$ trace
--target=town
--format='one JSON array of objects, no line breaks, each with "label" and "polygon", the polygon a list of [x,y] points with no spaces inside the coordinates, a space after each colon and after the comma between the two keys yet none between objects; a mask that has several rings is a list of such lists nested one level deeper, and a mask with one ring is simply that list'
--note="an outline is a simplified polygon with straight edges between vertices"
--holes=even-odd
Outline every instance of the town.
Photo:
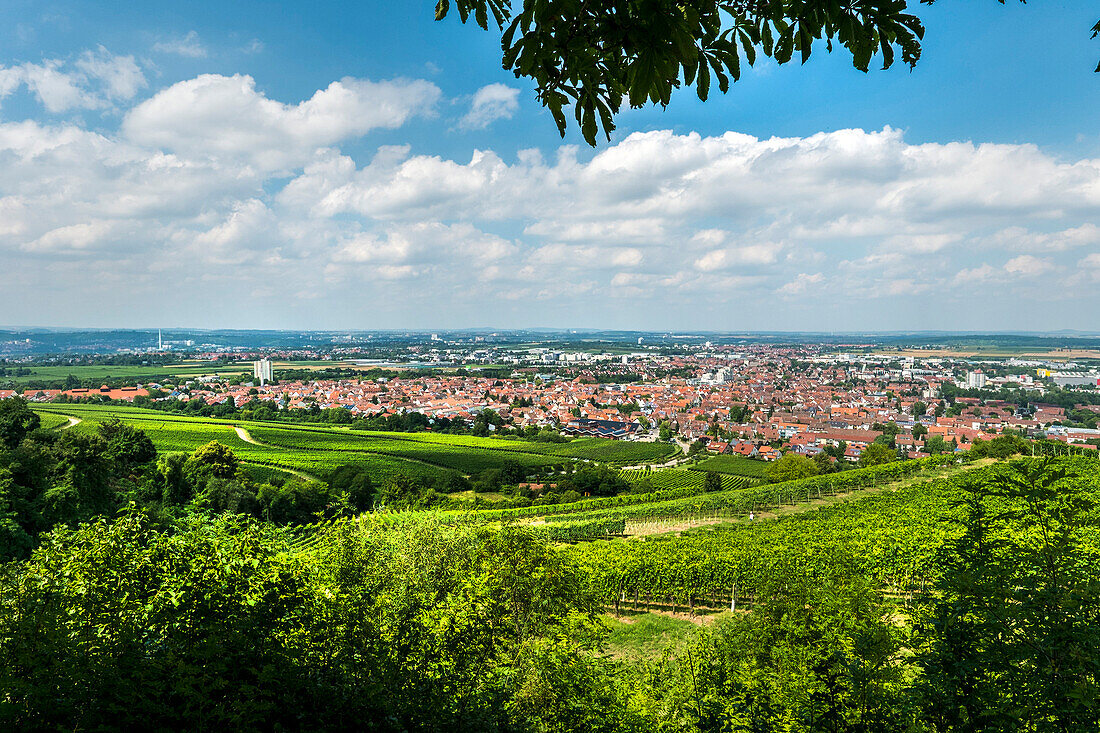
[{"label": "town", "polygon": [[[245,373],[97,388],[0,390],[0,399],[20,393],[27,401],[118,401],[159,406],[188,404],[251,410],[316,412],[319,420],[341,424],[419,413],[428,431],[436,424],[470,425],[487,410],[499,418],[485,428],[551,429],[567,435],[638,441],[675,441],[683,449],[772,461],[788,453],[812,457],[826,450],[833,459],[857,464],[867,447],[879,442],[896,451],[898,458],[917,458],[969,449],[975,442],[1007,433],[1051,440],[1095,450],[1100,442],[1097,371],[1070,360],[1003,359],[987,360],[867,352],[849,353],[811,344],[713,345],[708,341],[696,352],[671,354],[665,349],[615,354],[533,348],[526,351],[473,345],[465,349],[407,348],[419,361],[342,359],[340,354],[310,352],[305,356],[363,369],[350,378],[328,378],[279,380],[271,359],[304,356],[283,352],[246,352],[258,357]],[[223,362],[243,356],[238,352],[201,352],[200,359]],[[463,374],[439,374],[424,365],[463,366]],[[487,377],[476,364],[497,365]],[[386,367],[390,376],[372,376],[372,371]],[[1057,404],[1046,399],[1052,392],[1062,395]],[[279,363],[293,371],[295,361]]]}]

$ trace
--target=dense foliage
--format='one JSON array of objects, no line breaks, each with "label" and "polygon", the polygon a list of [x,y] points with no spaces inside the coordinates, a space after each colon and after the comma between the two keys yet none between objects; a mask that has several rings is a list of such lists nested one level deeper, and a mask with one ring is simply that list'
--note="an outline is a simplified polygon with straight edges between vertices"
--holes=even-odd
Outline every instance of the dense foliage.
[{"label": "dense foliage", "polygon": [[[271,524],[226,515],[212,520],[193,515],[167,533],[139,511],[52,532],[27,562],[8,564],[0,578],[0,718],[11,728],[168,728],[564,731],[721,730],[850,731],[1092,731],[1100,722],[1100,590],[1094,568],[1100,548],[1100,473],[1094,460],[1037,459],[973,470],[804,515],[651,541],[605,541],[560,549],[547,542],[581,533],[618,533],[623,524],[585,525],[577,520],[531,527],[462,523],[442,525],[426,514],[400,523],[336,523],[307,543]],[[602,604],[669,603],[685,606],[734,605],[738,610],[699,632],[683,653],[648,666],[623,666],[599,654],[605,635],[597,616]]]},{"label": "dense foliage", "polygon": [[372,508],[375,500],[373,485],[361,467],[347,467],[325,482],[269,473],[258,480],[227,445],[212,440],[188,452],[158,453],[151,438],[131,422],[109,419],[92,424],[90,429],[58,431],[38,428],[39,418],[22,399],[0,400],[0,434],[6,436],[0,451],[0,560],[25,557],[35,545],[39,536],[57,526],[79,524],[100,516],[111,516],[126,505],[135,504],[166,527],[189,514],[247,514],[279,524],[315,523],[319,518],[349,515]]},{"label": "dense foliage", "polygon": [[[437,486],[446,482],[455,471],[471,474],[515,461],[533,469],[561,467],[576,460],[627,463],[666,460],[676,449],[666,444],[611,441],[595,438],[579,439],[563,442],[544,439],[538,434],[521,437],[481,437],[448,433],[361,432],[339,427],[292,423],[255,423],[163,413],[134,407],[107,405],[36,405],[35,410],[45,415],[70,415],[91,423],[117,418],[147,433],[160,451],[191,451],[214,438],[228,446],[247,463],[275,466],[302,472],[320,478],[344,463],[357,463],[373,471],[376,482],[395,474],[416,475]],[[255,442],[249,442],[234,431],[240,426]]]},{"label": "dense foliage", "polygon": [[286,535],[272,527],[241,520],[189,521],[172,534],[160,532],[138,513],[110,523],[103,520],[54,534],[24,566],[7,568],[0,609],[0,719],[13,729],[143,729],[482,730],[597,729],[619,717],[623,701],[603,691],[607,673],[583,652],[597,636],[594,602],[577,570],[542,540],[518,531],[418,525],[367,534],[344,533],[331,537],[324,553],[291,554]]},{"label": "dense foliage", "polygon": [[[898,461],[762,485],[747,477],[702,470],[622,472],[594,465],[558,475],[553,496],[524,497],[532,506],[481,512],[410,511],[438,506],[440,494],[418,477],[398,473],[381,478],[361,463],[335,465],[324,482],[251,472],[236,448],[216,440],[165,453],[135,422],[104,419],[64,430],[45,429],[24,402],[0,403],[0,553],[0,725],[13,730],[97,729],[475,731],[907,731],[1096,731],[1100,724],[1100,465],[1094,457],[1010,457],[1036,447],[1010,435],[976,445],[969,455]],[[604,611],[715,614],[679,651],[649,663],[625,664],[606,656]],[[653,537],[622,537],[641,521],[702,515],[737,520]],[[528,467],[511,460],[455,490],[520,481]],[[825,508],[749,522],[746,513],[820,499]],[[691,483],[647,493],[644,476],[690,477]],[[373,505],[407,510],[360,513]]]}]

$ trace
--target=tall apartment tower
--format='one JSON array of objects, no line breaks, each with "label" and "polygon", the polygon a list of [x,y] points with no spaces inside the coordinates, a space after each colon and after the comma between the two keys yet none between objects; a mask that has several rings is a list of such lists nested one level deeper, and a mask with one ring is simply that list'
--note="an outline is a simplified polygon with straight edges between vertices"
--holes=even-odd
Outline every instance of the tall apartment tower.
[{"label": "tall apartment tower", "polygon": [[261,387],[273,379],[272,372],[272,364],[270,360],[265,359],[255,361],[253,365],[254,369],[254,378],[259,380]]}]

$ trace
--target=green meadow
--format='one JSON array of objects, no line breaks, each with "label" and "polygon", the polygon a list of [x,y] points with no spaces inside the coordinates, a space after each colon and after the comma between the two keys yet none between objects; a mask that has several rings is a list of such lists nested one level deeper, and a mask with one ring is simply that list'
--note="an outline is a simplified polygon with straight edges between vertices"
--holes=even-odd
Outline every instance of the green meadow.
[{"label": "green meadow", "polygon": [[100,380],[127,380],[132,382],[171,381],[209,375],[237,375],[243,372],[251,372],[251,363],[226,364],[198,361],[189,361],[178,364],[164,365],[54,365],[25,367],[30,373],[16,376],[10,374],[18,365],[9,368],[9,375],[0,377],[0,384],[11,384],[18,387],[29,384],[47,383],[56,388],[62,388],[67,377],[73,376],[82,382]]},{"label": "green meadow", "polygon": [[368,432],[309,424],[287,424],[188,417],[139,408],[101,405],[51,404],[33,406],[50,427],[61,427],[70,415],[83,421],[74,430],[95,431],[97,423],[112,419],[120,419],[147,433],[159,452],[192,451],[213,439],[228,446],[246,463],[299,472],[322,478],[338,466],[346,464],[368,467],[379,481],[397,473],[434,479],[456,473],[468,475],[514,463],[535,471],[583,460],[622,466],[641,461],[657,462],[667,460],[675,450],[671,445],[658,443],[623,443],[595,438],[578,439],[565,443],[542,443],[511,439],[423,433]]}]

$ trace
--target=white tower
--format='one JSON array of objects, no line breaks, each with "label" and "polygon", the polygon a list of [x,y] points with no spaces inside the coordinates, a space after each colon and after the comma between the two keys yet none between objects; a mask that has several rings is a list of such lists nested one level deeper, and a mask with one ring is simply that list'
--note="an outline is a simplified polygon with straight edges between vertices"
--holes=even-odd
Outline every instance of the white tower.
[{"label": "white tower", "polygon": [[264,359],[254,362],[254,377],[259,380],[261,386],[272,380],[273,376],[272,364],[270,360]]}]

